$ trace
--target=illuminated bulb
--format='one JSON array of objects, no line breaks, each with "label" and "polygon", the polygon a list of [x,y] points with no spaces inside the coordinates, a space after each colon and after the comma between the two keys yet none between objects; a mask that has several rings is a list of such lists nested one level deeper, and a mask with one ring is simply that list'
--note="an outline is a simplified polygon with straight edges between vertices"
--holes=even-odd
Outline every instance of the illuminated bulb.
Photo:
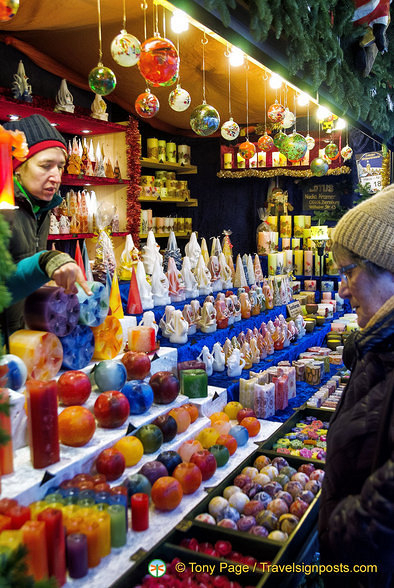
[{"label": "illuminated bulb", "polygon": [[308,95],[304,93],[301,93],[298,97],[298,102],[299,106],[305,106],[309,103],[310,99]]},{"label": "illuminated bulb", "polygon": [[319,107],[316,113],[316,116],[318,120],[323,120],[329,117],[330,116],[330,112],[327,108],[320,106]]},{"label": "illuminated bulb", "polygon": [[58,126],[58,123],[51,123],[50,122],[51,126],[55,127]]},{"label": "illuminated bulb", "polygon": [[230,65],[234,67],[238,67],[244,63],[244,55],[242,51],[238,48],[233,46],[230,53],[229,57]]},{"label": "illuminated bulb", "polygon": [[171,27],[173,32],[178,34],[187,31],[189,27],[189,22],[186,15],[183,11],[179,10],[175,10],[172,17],[171,18]]},{"label": "illuminated bulb", "polygon": [[80,131],[84,134],[88,134],[92,132],[91,131],[86,129],[82,129],[84,130]]},{"label": "illuminated bulb", "polygon": [[346,128],[347,124],[347,123],[344,119],[340,118],[338,118],[336,125],[336,130],[342,130]]},{"label": "illuminated bulb", "polygon": [[276,74],[272,74],[271,78],[269,83],[272,89],[278,89],[281,87],[282,83],[282,78]]},{"label": "illuminated bulb", "polygon": [[14,114],[10,114],[9,116],[8,114],[8,117],[10,121],[14,121],[19,120],[20,117],[18,115]]}]

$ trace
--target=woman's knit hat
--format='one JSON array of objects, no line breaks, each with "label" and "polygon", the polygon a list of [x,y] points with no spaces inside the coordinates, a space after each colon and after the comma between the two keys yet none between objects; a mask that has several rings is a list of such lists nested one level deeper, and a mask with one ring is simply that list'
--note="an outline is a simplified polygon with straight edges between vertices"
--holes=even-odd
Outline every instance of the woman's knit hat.
[{"label": "woman's knit hat", "polygon": [[354,253],[393,273],[394,273],[394,184],[391,184],[380,192],[348,211],[340,220],[334,230],[333,241],[345,247]]},{"label": "woman's knit hat", "polygon": [[[3,127],[8,130],[14,131],[18,130],[25,134],[27,144],[29,148],[28,154],[26,160],[42,150],[54,147],[59,147],[66,151],[66,142],[62,135],[56,130],[44,116],[38,114],[34,114],[30,116],[19,120],[4,123]],[[16,170],[23,162],[13,157],[13,169]]]}]

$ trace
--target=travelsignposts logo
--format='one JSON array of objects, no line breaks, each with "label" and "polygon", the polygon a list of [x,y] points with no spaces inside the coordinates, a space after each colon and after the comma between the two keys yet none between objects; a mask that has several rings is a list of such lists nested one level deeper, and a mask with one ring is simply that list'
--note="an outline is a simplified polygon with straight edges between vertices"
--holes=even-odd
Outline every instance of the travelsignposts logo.
[{"label": "travelsignposts logo", "polygon": [[166,572],[166,566],[165,562],[159,559],[154,559],[149,563],[148,567],[148,571],[150,575],[157,578],[163,576]]}]

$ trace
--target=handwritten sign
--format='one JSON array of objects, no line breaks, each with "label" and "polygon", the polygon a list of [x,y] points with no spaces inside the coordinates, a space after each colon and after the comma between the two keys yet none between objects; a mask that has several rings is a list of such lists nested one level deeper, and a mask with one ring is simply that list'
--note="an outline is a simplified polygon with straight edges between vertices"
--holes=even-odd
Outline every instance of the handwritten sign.
[{"label": "handwritten sign", "polygon": [[297,300],[287,304],[287,309],[289,317],[293,319],[297,316],[301,314],[302,316],[302,311],[301,306],[299,300]]},{"label": "handwritten sign", "polygon": [[340,206],[340,195],[336,190],[334,184],[314,184],[305,189],[303,196],[303,210],[306,211],[310,210],[317,211],[334,210]]}]

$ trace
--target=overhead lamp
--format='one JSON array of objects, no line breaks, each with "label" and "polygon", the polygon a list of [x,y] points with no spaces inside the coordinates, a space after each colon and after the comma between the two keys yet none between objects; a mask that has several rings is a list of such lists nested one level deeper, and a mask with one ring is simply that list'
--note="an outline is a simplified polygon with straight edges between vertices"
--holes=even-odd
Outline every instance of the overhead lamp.
[{"label": "overhead lamp", "polygon": [[236,67],[243,65],[244,61],[244,53],[238,48],[234,46],[233,46],[229,54],[229,61],[231,66]]},{"label": "overhead lamp", "polygon": [[92,133],[91,132],[91,130],[85,129],[81,130],[81,133],[86,134]]},{"label": "overhead lamp", "polygon": [[299,105],[300,106],[304,106],[308,105],[310,101],[310,97],[306,94],[304,93],[300,93],[302,94],[299,94],[297,101]]},{"label": "overhead lamp", "polygon": [[320,105],[316,113],[316,116],[319,121],[321,121],[329,117],[331,113],[330,112],[328,109]]},{"label": "overhead lamp", "polygon": [[20,119],[19,115],[13,114],[9,114],[11,115],[8,115],[9,120],[12,121],[16,121]]},{"label": "overhead lamp", "polygon": [[269,83],[271,88],[274,89],[278,89],[281,87],[283,79],[278,75],[276,74],[272,74]]},{"label": "overhead lamp", "polygon": [[177,34],[182,33],[188,30],[189,26],[189,22],[186,14],[182,11],[177,9],[174,12],[171,18],[171,27],[173,32]]},{"label": "overhead lamp", "polygon": [[347,123],[344,119],[340,118],[338,118],[338,119],[335,126],[336,130],[342,130],[346,128],[347,127]]}]

